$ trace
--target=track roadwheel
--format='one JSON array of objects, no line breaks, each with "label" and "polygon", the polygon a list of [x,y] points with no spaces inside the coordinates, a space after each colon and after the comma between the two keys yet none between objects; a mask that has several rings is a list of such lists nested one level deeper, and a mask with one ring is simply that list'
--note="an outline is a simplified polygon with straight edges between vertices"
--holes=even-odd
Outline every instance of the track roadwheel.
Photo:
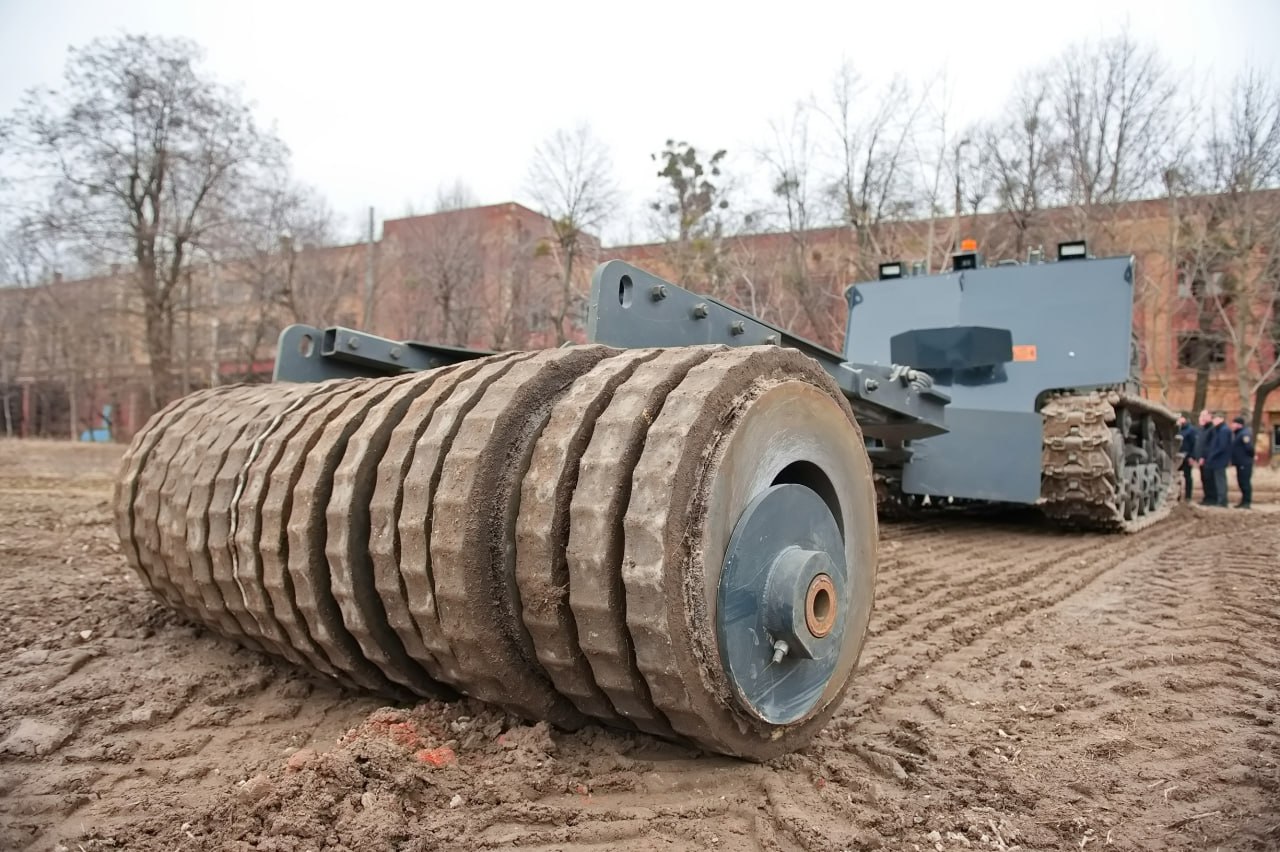
[{"label": "track roadwheel", "polygon": [[858,658],[871,612],[876,568],[876,522],[873,480],[859,429],[838,390],[817,364],[792,350],[743,348],[718,353],[696,366],[669,396],[651,428],[633,476],[622,564],[628,624],[638,662],[656,705],[676,731],[711,749],[754,759],[765,759],[795,749],[826,721],[837,706]]}]

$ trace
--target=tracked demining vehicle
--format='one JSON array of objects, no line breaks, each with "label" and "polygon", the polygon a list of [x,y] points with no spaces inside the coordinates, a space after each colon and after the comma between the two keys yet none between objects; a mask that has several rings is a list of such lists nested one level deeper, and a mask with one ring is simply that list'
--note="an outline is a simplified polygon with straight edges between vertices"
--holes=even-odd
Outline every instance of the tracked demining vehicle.
[{"label": "tracked demining vehicle", "polygon": [[466,694],[568,730],[594,720],[752,759],[765,759],[799,748],[830,718],[848,687],[866,635],[876,581],[877,481],[900,501],[938,497],[1040,503],[1052,516],[1119,527],[1160,512],[1169,462],[1164,412],[1113,387],[1128,359],[1132,265],[1125,259],[981,269],[855,285],[844,357],[619,261],[602,264],[594,274],[588,345],[495,354],[384,339],[346,328],[290,327],[281,334],[274,383],[211,388],[177,400],[147,422],[125,454],[114,505],[127,559],[158,597],[182,614],[246,646],[275,654],[343,684],[398,698]]},{"label": "tracked demining vehicle", "polygon": [[942,273],[909,275],[905,263],[882,264],[879,280],[855,284],[847,290],[849,308],[845,358],[868,363],[904,363],[926,372],[951,401],[946,410],[946,433],[924,440],[880,447],[887,455],[901,449],[900,466],[879,473],[881,507],[908,508],[1006,504],[1036,506],[1053,520],[1068,526],[1132,532],[1164,517],[1178,498],[1174,480],[1179,451],[1175,412],[1140,395],[1133,344],[1134,264],[1132,257],[1090,258],[1082,241],[1059,244],[1057,262],[1043,262],[1040,252],[1032,252],[1026,264],[1005,262],[988,267],[972,243],[954,257],[952,268]]}]

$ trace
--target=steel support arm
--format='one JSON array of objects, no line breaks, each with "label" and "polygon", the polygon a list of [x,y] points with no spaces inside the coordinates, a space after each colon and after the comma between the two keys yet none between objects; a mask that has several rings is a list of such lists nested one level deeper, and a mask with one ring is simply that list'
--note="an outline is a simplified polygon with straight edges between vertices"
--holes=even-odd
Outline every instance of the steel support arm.
[{"label": "steel support arm", "polygon": [[866,437],[887,440],[910,440],[944,433],[943,412],[949,396],[936,390],[927,374],[902,366],[853,364],[845,362],[840,354],[788,332],[717,300],[695,294],[624,262],[610,261],[597,267],[592,286],[588,332],[591,341],[621,348],[669,347],[712,344],[735,346],[778,345],[796,348],[818,361],[835,379],[851,402]]},{"label": "steel support arm", "polygon": [[279,337],[273,380],[289,382],[314,382],[342,378],[385,376],[437,368],[492,354],[486,351],[455,347],[396,341],[342,327],[320,328],[298,324],[285,328]]}]

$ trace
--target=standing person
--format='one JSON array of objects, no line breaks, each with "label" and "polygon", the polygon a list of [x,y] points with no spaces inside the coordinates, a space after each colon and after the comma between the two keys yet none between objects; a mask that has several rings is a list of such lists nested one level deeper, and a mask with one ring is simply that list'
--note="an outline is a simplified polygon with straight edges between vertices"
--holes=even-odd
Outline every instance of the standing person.
[{"label": "standing person", "polygon": [[1212,415],[1207,409],[1201,411],[1199,415],[1199,427],[1196,434],[1193,457],[1195,465],[1199,468],[1202,487],[1204,497],[1201,502],[1204,505],[1212,505],[1216,503],[1213,479],[1204,463],[1209,447]]},{"label": "standing person", "polygon": [[1225,426],[1225,415],[1221,412],[1215,412],[1212,418],[1207,440],[1203,467],[1213,484],[1213,498],[1207,505],[1222,507],[1228,507],[1227,480],[1226,471],[1231,461],[1232,431]]},{"label": "standing person", "polygon": [[1255,447],[1251,430],[1245,423],[1245,418],[1241,415],[1234,418],[1231,425],[1232,436],[1231,453],[1231,463],[1236,469],[1237,483],[1241,493],[1241,499],[1235,508],[1251,509],[1251,479],[1255,453]]},{"label": "standing person", "polygon": [[1186,414],[1180,414],[1177,423],[1181,440],[1180,447],[1182,458],[1180,466],[1184,481],[1184,500],[1188,501],[1192,500],[1194,483],[1193,476],[1194,454],[1198,431],[1190,422]]}]

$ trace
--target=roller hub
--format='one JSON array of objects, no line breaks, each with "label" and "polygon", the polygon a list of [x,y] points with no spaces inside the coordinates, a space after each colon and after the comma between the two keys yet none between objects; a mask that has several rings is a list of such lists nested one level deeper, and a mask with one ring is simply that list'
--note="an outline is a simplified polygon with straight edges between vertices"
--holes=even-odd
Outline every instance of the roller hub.
[{"label": "roller hub", "polygon": [[717,627],[721,656],[736,695],[746,710],[767,723],[787,724],[803,717],[818,702],[839,658],[848,608],[844,545],[837,522],[820,496],[805,485],[785,484],[770,487],[753,501],[734,530],[720,582]]}]

